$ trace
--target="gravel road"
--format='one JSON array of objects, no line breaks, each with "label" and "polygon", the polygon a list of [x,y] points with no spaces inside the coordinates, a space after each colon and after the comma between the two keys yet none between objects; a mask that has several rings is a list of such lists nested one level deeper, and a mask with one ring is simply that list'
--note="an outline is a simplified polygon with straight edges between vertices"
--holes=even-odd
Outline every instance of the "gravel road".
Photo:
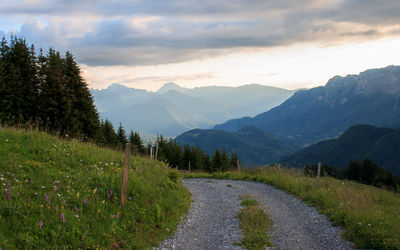
[{"label": "gravel road", "polygon": [[273,222],[269,236],[275,247],[272,249],[351,249],[351,243],[344,241],[340,236],[340,229],[332,225],[327,218],[319,214],[315,207],[310,207],[296,198],[270,186],[264,184],[252,182],[208,179],[185,179],[184,184],[190,191],[194,200],[187,216],[180,224],[174,236],[164,241],[158,249],[243,249],[232,243],[240,241],[242,233],[238,226],[239,222],[237,216],[241,208],[239,196],[248,195],[257,200],[269,215]]}]

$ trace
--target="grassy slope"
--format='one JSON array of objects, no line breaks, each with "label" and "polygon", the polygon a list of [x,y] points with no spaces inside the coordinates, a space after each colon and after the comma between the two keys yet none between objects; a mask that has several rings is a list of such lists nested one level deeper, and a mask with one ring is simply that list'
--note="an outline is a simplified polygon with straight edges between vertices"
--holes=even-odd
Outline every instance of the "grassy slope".
[{"label": "grassy slope", "polygon": [[265,183],[274,186],[298,197],[305,201],[309,205],[318,207],[319,211],[328,216],[335,225],[341,226],[344,230],[344,237],[353,242],[359,247],[367,249],[400,249],[400,194],[377,188],[348,181],[340,180],[327,177],[317,179],[315,178],[304,177],[301,173],[295,170],[289,170],[282,168],[269,168],[271,169],[262,170],[220,173],[213,174],[197,173],[186,174],[186,177],[208,177],[238,180],[250,180]]},{"label": "grassy slope", "polygon": [[[24,132],[1,128],[0,135],[0,248],[6,249],[19,248],[58,248],[62,247],[77,248],[108,248],[119,247],[141,249],[157,245],[162,239],[173,232],[182,215],[187,211],[190,201],[190,194],[181,184],[176,171],[170,171],[161,163],[135,157],[131,159],[131,168],[129,172],[128,197],[126,208],[120,209],[120,191],[122,179],[123,154],[89,144],[83,144],[73,140],[69,141],[61,140],[43,133],[30,131]],[[136,172],[133,167],[138,167],[143,170]]]}]

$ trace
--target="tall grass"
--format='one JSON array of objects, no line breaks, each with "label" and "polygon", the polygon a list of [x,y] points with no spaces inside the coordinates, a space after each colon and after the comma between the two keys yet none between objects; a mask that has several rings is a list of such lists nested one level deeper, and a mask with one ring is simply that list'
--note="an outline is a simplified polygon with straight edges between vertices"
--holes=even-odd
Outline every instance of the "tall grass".
[{"label": "tall grass", "polygon": [[239,245],[243,246],[245,249],[252,250],[256,250],[265,249],[266,246],[273,246],[269,239],[267,232],[270,228],[272,221],[264,211],[261,207],[258,206],[258,202],[248,196],[242,196],[241,198],[242,200],[241,205],[245,207],[241,209],[239,215],[240,227],[243,232],[243,237]]},{"label": "tall grass", "polygon": [[266,168],[266,169],[235,171],[231,172],[210,174],[202,173],[185,173],[186,177],[202,177],[238,180],[246,180],[260,182],[274,186],[302,199],[309,205],[318,207],[320,213],[325,214],[334,224],[343,228],[344,232],[344,237],[348,240],[353,242],[359,247],[367,249],[400,249],[400,194],[392,192],[386,190],[349,181],[330,178],[331,177],[315,178],[305,177],[302,173],[294,169],[276,168]]},{"label": "tall grass", "polygon": [[139,157],[132,157],[129,171],[128,198],[126,206],[122,209],[120,205],[120,194],[122,182],[123,153],[98,147],[91,144],[82,144],[75,140],[60,140],[45,133],[34,131],[22,131],[0,128],[0,249],[35,248],[41,249],[48,248],[127,248],[142,249],[157,245],[160,241],[173,232],[181,217],[189,209],[190,195],[182,185],[177,172],[170,170],[162,163]]}]

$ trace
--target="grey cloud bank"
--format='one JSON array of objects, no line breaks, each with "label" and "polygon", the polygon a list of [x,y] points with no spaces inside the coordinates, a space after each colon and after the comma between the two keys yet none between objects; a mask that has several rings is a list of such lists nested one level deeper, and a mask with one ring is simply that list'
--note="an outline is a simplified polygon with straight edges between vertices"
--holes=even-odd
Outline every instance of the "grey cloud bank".
[{"label": "grey cloud bank", "polygon": [[[285,1],[276,0],[270,1],[261,0],[243,1],[236,0],[224,1],[212,1],[206,0],[198,1],[184,0],[158,1],[75,1],[60,1],[38,0],[36,1],[0,1],[0,17],[21,21],[21,29],[13,32],[26,38],[30,42],[46,48],[52,46],[62,50],[71,50],[80,62],[93,66],[106,65],[143,65],[179,62],[225,54],[232,49],[241,49],[287,45],[303,42],[338,43],[349,41],[363,41],[388,36],[399,36],[400,2],[396,0],[373,1],[367,0],[331,1],[312,0],[298,1],[293,0]],[[0,29],[0,36],[10,31]],[[71,31],[71,25],[77,26]],[[45,20],[45,24],[39,22]]]}]

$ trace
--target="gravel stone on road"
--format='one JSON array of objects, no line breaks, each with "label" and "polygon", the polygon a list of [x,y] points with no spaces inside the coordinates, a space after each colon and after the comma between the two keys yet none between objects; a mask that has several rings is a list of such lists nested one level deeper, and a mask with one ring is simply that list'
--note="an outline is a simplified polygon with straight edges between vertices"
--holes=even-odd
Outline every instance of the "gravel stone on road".
[{"label": "gravel stone on road", "polygon": [[157,249],[243,249],[233,243],[240,241],[242,236],[237,216],[241,208],[239,197],[243,195],[248,195],[257,200],[272,220],[273,224],[269,234],[274,247],[270,249],[351,249],[352,244],[340,238],[340,229],[333,226],[325,216],[318,214],[316,207],[310,207],[298,199],[282,191],[270,186],[260,183],[253,182],[209,179],[201,179],[185,179],[184,184],[192,194],[193,201],[189,212],[180,224],[174,236],[164,241]]}]

